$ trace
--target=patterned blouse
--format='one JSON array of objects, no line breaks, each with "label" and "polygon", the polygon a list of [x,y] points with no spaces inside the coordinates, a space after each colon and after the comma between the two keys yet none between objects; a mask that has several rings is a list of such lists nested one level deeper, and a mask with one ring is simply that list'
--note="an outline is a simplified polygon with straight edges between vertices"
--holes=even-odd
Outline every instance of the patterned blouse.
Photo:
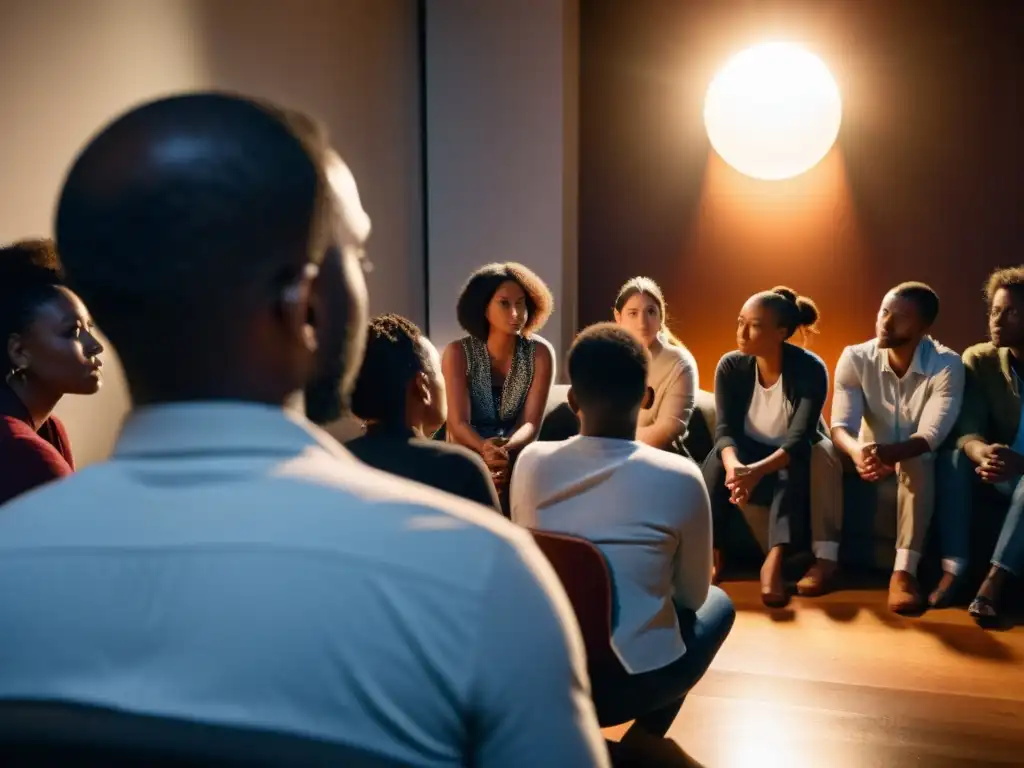
[{"label": "patterned blouse", "polygon": [[470,423],[483,439],[500,436],[509,437],[514,429],[524,407],[534,376],[536,341],[519,336],[516,341],[511,367],[501,387],[492,386],[491,363],[486,344],[473,336],[466,336],[460,340],[467,362],[467,376],[471,406]]}]

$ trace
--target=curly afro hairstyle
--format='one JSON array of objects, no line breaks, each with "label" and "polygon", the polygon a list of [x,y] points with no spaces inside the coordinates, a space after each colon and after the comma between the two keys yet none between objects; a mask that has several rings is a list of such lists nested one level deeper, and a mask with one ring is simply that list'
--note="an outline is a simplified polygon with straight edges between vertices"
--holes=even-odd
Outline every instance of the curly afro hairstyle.
[{"label": "curly afro hairstyle", "polygon": [[490,263],[473,272],[460,293],[456,309],[458,322],[466,332],[482,341],[486,341],[489,334],[489,324],[486,317],[487,308],[496,291],[504,282],[511,281],[519,285],[525,295],[528,318],[522,332],[525,337],[540,330],[546,323],[554,309],[554,301],[550,290],[538,275],[519,262]]},{"label": "curly afro hairstyle", "polygon": [[391,424],[400,422],[405,418],[406,393],[408,384],[417,373],[428,370],[429,363],[420,341],[422,332],[414,323],[397,314],[384,314],[370,320],[364,360],[353,392],[351,410],[361,420],[376,420]]},{"label": "curly afro hairstyle", "polygon": [[581,407],[600,404],[614,410],[627,411],[640,405],[646,393],[650,356],[646,348],[629,332],[615,323],[607,322],[589,326],[576,337],[568,353],[567,367],[573,394]]},{"label": "curly afro hairstyle", "polygon": [[991,305],[998,290],[1005,289],[1014,293],[1024,299],[1024,266],[1016,266],[1018,267],[1002,268],[994,271],[987,280],[984,291],[988,304]]},{"label": "curly afro hairstyle", "polygon": [[0,364],[0,378],[12,370],[14,366],[8,357],[7,345],[11,335],[23,332],[31,322],[38,307],[56,296],[56,287],[64,284],[63,270],[52,239],[37,239],[20,241],[0,249],[0,338],[3,344],[3,358]]}]

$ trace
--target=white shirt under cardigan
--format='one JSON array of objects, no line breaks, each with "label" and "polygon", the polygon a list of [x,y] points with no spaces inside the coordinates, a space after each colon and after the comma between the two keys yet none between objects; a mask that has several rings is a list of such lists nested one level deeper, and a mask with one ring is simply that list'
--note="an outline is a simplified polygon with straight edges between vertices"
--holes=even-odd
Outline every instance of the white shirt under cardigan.
[{"label": "white shirt under cardigan", "polygon": [[624,667],[633,674],[659,669],[679,659],[686,651],[678,623],[675,606],[696,611],[705,601],[709,590],[712,551],[710,502],[698,466],[682,456],[633,441],[578,436],[562,442],[536,442],[524,449],[517,460],[511,483],[512,521],[527,527],[584,538],[596,545],[606,557],[612,577],[617,619],[611,643]]},{"label": "white shirt under cardigan", "polygon": [[753,366],[755,383],[745,422],[745,432],[746,436],[766,445],[778,447],[783,445],[788,434],[794,408],[786,396],[781,375],[773,385],[766,388],[761,384],[757,367]]},{"label": "white shirt under cardigan", "polygon": [[529,534],[480,506],[369,468],[300,417],[257,404],[199,403],[145,408],[129,416],[111,459],[18,498],[0,509],[0,698],[59,699],[144,713],[305,735],[373,751],[398,763],[421,766],[608,765],[589,692],[582,640],[564,590]]}]

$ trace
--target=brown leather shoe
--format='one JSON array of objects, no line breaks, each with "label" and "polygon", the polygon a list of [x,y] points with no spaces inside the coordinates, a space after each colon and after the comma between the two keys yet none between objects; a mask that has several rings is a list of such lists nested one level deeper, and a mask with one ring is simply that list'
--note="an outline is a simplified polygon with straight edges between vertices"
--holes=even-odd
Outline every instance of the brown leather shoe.
[{"label": "brown leather shoe", "polygon": [[838,563],[830,560],[818,559],[797,584],[797,591],[799,595],[809,597],[817,597],[826,594],[832,590],[838,570]]},{"label": "brown leather shoe", "polygon": [[923,600],[915,576],[905,571],[896,570],[892,575],[889,588],[888,603],[890,610],[898,614],[914,614],[923,611]]},{"label": "brown leather shoe", "polygon": [[944,572],[939,584],[929,597],[928,602],[930,607],[939,609],[949,607],[953,601],[959,581],[958,576],[948,572]]}]

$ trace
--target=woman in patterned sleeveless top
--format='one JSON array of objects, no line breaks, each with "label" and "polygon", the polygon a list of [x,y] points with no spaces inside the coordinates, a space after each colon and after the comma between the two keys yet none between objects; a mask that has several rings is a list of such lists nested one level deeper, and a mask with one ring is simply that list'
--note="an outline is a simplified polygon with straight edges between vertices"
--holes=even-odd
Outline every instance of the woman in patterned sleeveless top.
[{"label": "woman in patterned sleeveless top", "polygon": [[458,300],[457,315],[459,323],[468,335],[448,345],[443,356],[443,371],[447,386],[448,419],[447,432],[449,439],[477,451],[488,465],[507,514],[507,490],[512,462],[519,451],[535,439],[539,433],[554,373],[554,356],[550,343],[535,334],[546,322],[553,309],[553,300],[549,289],[537,275],[523,265],[512,262],[484,266],[471,275]]}]

